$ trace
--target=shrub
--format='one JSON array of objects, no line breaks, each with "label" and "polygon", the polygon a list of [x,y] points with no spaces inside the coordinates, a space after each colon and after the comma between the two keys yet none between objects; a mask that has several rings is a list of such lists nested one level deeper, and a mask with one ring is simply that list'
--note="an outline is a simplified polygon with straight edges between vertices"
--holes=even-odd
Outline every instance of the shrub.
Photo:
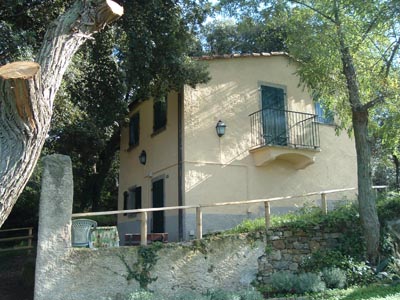
[{"label": "shrub", "polygon": [[324,268],[322,271],[322,278],[328,288],[344,288],[346,284],[346,272],[338,268],[332,267],[334,268]]},{"label": "shrub", "polygon": [[364,262],[354,258],[348,255],[344,255],[339,251],[333,250],[324,252],[319,251],[314,253],[303,261],[300,266],[300,269],[309,272],[318,272],[326,268],[330,268],[335,267],[341,269],[345,271],[348,285],[366,285],[375,281],[376,279],[372,268]]},{"label": "shrub", "polygon": [[294,286],[296,293],[301,294],[303,294],[309,292],[320,292],[325,290],[325,283],[322,281],[320,276],[316,274],[312,273],[301,273],[296,277],[294,282]]},{"label": "shrub", "polygon": [[129,295],[117,295],[117,300],[154,300],[159,299],[157,300],[162,300],[162,298],[155,296],[152,292],[143,290],[139,290],[134,292],[127,294]]},{"label": "shrub", "polygon": [[379,219],[382,224],[383,224],[387,221],[394,220],[392,219],[397,219],[400,214],[400,194],[397,192],[391,192],[385,195],[387,196],[383,198],[378,200],[377,206],[377,210]]},{"label": "shrub", "polygon": [[282,272],[277,272],[273,273],[270,277],[270,283],[272,291],[276,293],[294,293],[295,289],[294,283],[296,278],[296,275],[288,271],[280,271]]},{"label": "shrub", "polygon": [[[248,290],[234,291],[227,291],[223,290],[209,291],[208,293],[204,294],[210,298],[206,298],[204,299],[215,300],[262,300],[264,299],[262,295],[257,291],[252,289],[246,289]],[[188,300],[192,300],[194,298],[185,298]],[[184,300],[183,297],[182,300]]]},{"label": "shrub", "polygon": [[245,289],[247,290],[235,291],[215,290],[202,294],[194,291],[178,292],[174,295],[170,297],[162,297],[158,294],[143,290],[136,291],[124,296],[118,294],[116,300],[264,300],[263,296],[257,291],[253,289]]},{"label": "shrub", "polygon": [[319,275],[312,273],[302,273],[298,275],[286,271],[278,272],[272,274],[270,278],[270,283],[272,291],[277,294],[284,294],[288,293],[297,294],[303,294],[309,292],[319,292],[325,290],[325,283],[321,279]]}]

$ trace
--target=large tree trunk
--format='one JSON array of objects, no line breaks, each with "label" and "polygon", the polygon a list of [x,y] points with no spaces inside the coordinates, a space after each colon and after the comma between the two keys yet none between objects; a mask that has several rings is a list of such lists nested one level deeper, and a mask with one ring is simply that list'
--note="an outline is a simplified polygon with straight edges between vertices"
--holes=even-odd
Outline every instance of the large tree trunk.
[{"label": "large tree trunk", "polygon": [[376,208],[375,195],[372,189],[372,175],[370,149],[370,145],[368,141],[368,107],[362,104],[359,90],[359,86],[356,72],[351,54],[342,31],[342,26],[339,14],[338,2],[335,0],[335,22],[340,45],[340,51],[343,68],[343,73],[346,79],[348,94],[352,112],[352,119],[357,157],[358,185],[358,199],[360,216],[367,249],[367,258],[374,266],[377,262],[379,254],[380,226]]},{"label": "large tree trunk", "polygon": [[368,111],[364,110],[358,111],[353,110],[352,115],[356,149],[357,157],[358,185],[358,197],[360,217],[366,242],[367,258],[374,266],[377,262],[379,253],[380,227],[376,206],[376,196],[372,188],[372,177],[370,147],[368,139]]},{"label": "large tree trunk", "polygon": [[63,76],[73,56],[82,44],[94,33],[100,30],[109,23],[119,18],[123,13],[123,8],[111,0],[96,0],[88,1],[82,0],[76,2],[69,10],[49,26],[37,59],[38,64],[33,62],[17,62],[0,67],[0,228],[6,219],[32,173],[38,159],[50,126],[53,108],[53,102]]}]

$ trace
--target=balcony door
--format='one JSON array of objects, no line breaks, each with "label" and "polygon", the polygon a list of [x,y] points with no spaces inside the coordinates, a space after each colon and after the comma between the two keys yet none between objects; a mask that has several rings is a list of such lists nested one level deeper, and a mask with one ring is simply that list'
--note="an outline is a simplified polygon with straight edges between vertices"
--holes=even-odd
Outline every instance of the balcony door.
[{"label": "balcony door", "polygon": [[288,144],[287,127],[285,104],[284,89],[276,87],[268,86],[261,86],[262,114],[263,132],[263,136],[266,145],[270,144],[275,145],[280,145],[285,146]]}]

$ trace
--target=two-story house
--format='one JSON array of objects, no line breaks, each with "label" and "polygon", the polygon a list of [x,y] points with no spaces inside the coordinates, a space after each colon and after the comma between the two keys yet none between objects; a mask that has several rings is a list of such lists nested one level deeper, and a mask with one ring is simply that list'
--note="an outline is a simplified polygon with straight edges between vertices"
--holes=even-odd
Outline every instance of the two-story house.
[{"label": "two-story house", "polygon": [[[164,206],[175,206],[238,201],[300,194],[316,191],[357,186],[355,143],[346,133],[336,136],[333,119],[322,116],[320,107],[315,105],[309,91],[299,84],[299,78],[296,74],[297,63],[293,61],[284,53],[265,53],[261,54],[208,57],[202,59],[203,63],[208,64],[211,80],[194,88],[187,86],[180,92],[171,92],[162,99],[152,99],[131,104],[130,125],[122,130],[120,160],[119,209],[146,208]],[[170,240],[186,239],[194,234],[196,226],[195,211],[190,209],[178,211],[154,212],[149,219],[149,232],[168,232]],[[264,206],[255,204],[226,207],[214,207],[203,211],[204,232],[226,229],[233,226],[245,218],[263,215]],[[120,234],[139,231],[139,214],[119,215],[118,222]],[[272,205],[272,213],[287,210],[293,203],[279,202]],[[217,129],[225,130],[224,134],[218,134]]]}]

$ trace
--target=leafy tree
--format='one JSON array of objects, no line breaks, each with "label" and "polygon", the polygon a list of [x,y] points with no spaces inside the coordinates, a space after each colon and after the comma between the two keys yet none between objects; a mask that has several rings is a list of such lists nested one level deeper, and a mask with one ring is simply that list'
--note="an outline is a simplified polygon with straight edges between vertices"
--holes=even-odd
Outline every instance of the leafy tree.
[{"label": "leafy tree", "polygon": [[[36,58],[37,62],[20,62],[4,65],[0,69],[0,127],[0,226],[3,224],[27,182],[34,169],[49,130],[55,96],[60,86],[63,75],[73,56],[79,48],[93,33],[103,29],[106,25],[122,15],[123,9],[113,1],[95,0],[91,1],[77,1],[63,14],[59,16],[55,22],[49,25]],[[36,1],[31,4],[43,3],[43,1]]]},{"label": "leafy tree", "polygon": [[157,98],[163,96],[166,92],[174,89],[178,91],[186,84],[192,86],[198,83],[204,83],[209,79],[206,69],[196,61],[192,60],[189,56],[196,50],[196,40],[195,35],[198,31],[200,25],[205,19],[209,11],[207,1],[196,1],[186,0],[164,1],[160,0],[146,1],[125,1],[126,15],[120,22],[125,35],[125,42],[122,46],[119,58],[123,62],[126,75],[127,97],[130,102],[147,99],[151,96]]},{"label": "leafy tree", "polygon": [[[178,89],[185,84],[193,85],[208,80],[207,72],[189,58],[188,53],[192,52],[196,42],[194,35],[209,9],[204,1],[119,1],[125,8],[125,17],[116,22],[116,26],[107,29],[83,46],[74,57],[55,100],[51,129],[44,148],[44,153],[48,154],[56,152],[70,155],[73,161],[74,181],[74,203],[77,210],[93,210],[115,208],[117,196],[115,180],[118,168],[116,151],[119,147],[119,130],[124,124],[128,103],[152,95],[160,95],[173,88]],[[4,63],[17,59],[30,59],[37,50],[50,17],[62,13],[71,1],[53,1],[49,2],[24,0],[10,3],[10,7],[15,7],[7,15],[7,26],[10,39],[8,45],[16,45],[7,51],[0,47],[0,59]],[[35,176],[30,183],[25,195],[21,197],[25,202],[31,199],[37,203],[38,190],[31,191],[39,186],[39,177]],[[15,11],[22,11],[20,19],[28,21],[23,27],[14,15]],[[19,44],[19,39],[13,42],[12,37],[20,37],[26,44]],[[34,7],[35,16],[42,16],[31,20],[30,16]],[[32,36],[32,41],[24,39],[26,35]],[[151,44],[151,49],[145,47]],[[2,52],[8,55],[1,56]]]},{"label": "leafy tree", "polygon": [[358,198],[361,218],[367,246],[367,256],[371,263],[376,263],[378,259],[379,233],[379,223],[376,211],[375,198],[372,189],[370,137],[368,126],[370,109],[391,101],[398,104],[399,76],[398,64],[400,40],[398,34],[400,9],[396,0],[369,0],[365,1],[329,0],[305,0],[267,1],[263,2],[223,0],[227,7],[249,5],[256,11],[266,6],[266,10],[275,5],[286,5],[286,10],[281,10],[283,19],[287,20],[287,46],[291,55],[300,62],[299,74],[303,83],[314,92],[316,98],[322,99],[323,104],[340,115],[340,128],[345,128],[354,133],[357,156],[358,176]]},{"label": "leafy tree", "polygon": [[[216,20],[205,25],[202,31],[204,52],[207,54],[217,54],[246,53],[261,52],[288,51],[285,44],[286,30],[286,26],[283,22],[279,22],[277,18],[280,9],[274,10],[270,9],[258,15],[246,13],[241,14],[239,18],[233,19],[228,19]],[[216,9],[218,11],[222,9],[217,6]]]}]

